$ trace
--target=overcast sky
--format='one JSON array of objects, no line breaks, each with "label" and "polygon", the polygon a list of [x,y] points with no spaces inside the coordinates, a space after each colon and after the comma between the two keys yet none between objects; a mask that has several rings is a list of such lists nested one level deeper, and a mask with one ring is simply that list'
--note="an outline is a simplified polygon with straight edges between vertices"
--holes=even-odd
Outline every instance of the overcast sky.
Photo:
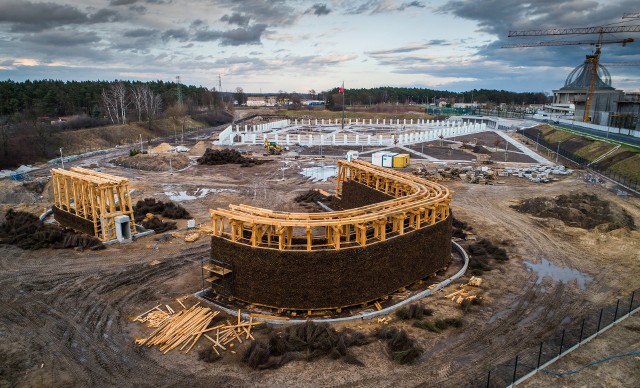
[{"label": "overcast sky", "polygon": [[[484,88],[516,91],[549,92],[562,86],[566,77],[594,49],[590,45],[507,49],[502,44],[559,40],[596,40],[596,35],[507,38],[508,31],[557,27],[565,28],[604,25],[640,25],[640,20],[621,19],[624,13],[640,12],[638,0],[543,0],[533,1],[511,0],[238,0],[48,0],[0,0],[0,79],[112,80],[116,79],[173,81],[179,75],[183,83],[217,88],[220,75],[224,92],[241,87],[247,92],[301,92],[327,90],[344,82],[346,88],[365,88],[382,86],[425,87],[456,91]],[[611,44],[603,46],[601,62],[640,62],[640,33],[606,34],[605,39],[634,38],[639,41],[625,46]],[[640,66],[609,67],[615,88],[640,92]]]}]

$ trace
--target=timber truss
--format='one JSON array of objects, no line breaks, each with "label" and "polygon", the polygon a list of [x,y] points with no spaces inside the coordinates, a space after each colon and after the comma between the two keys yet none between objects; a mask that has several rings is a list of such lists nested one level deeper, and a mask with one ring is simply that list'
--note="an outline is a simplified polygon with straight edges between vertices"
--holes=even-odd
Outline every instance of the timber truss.
[{"label": "timber truss", "polygon": [[129,191],[129,179],[77,167],[73,167],[68,170],[60,169],[51,169],[54,197],[54,204],[58,209],[89,221],[93,224],[94,236],[103,241],[108,241],[116,238],[116,226],[115,217],[125,215],[129,216],[132,235],[136,233],[133,211]]},{"label": "timber truss", "polygon": [[301,213],[281,212],[244,205],[230,205],[228,209],[210,210],[213,227],[213,235],[241,244],[249,245],[253,247],[283,250],[336,250],[363,247],[430,226],[443,221],[449,216],[451,195],[447,188],[434,182],[427,181],[415,176],[380,167],[358,160],[352,161],[338,160],[337,196],[341,197],[343,182],[349,180],[354,181],[389,195],[394,198],[389,200],[353,209],[342,211],[315,213]]}]

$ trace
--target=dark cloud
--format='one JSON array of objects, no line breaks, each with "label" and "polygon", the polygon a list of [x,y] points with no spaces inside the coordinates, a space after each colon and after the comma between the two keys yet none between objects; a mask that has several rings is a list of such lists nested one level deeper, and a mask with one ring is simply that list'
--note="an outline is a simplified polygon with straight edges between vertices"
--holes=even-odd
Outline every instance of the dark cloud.
[{"label": "dark cloud", "polygon": [[327,15],[331,13],[331,11],[327,6],[326,4],[317,3],[315,4],[305,11],[305,14],[313,14],[318,16],[322,16]]},{"label": "dark cloud", "polygon": [[156,35],[158,31],[154,29],[151,29],[139,28],[137,29],[129,30],[125,32],[124,32],[123,36],[131,38],[148,37]]},{"label": "dark cloud", "polygon": [[[543,36],[523,38],[507,38],[508,31],[554,28],[586,27],[621,23],[624,12],[637,8],[637,1],[624,0],[617,2],[606,2],[566,0],[543,0],[515,2],[504,0],[487,0],[483,1],[455,0],[447,2],[436,11],[442,13],[450,13],[459,17],[477,22],[479,31],[495,36],[497,40],[479,49],[478,53],[484,57],[504,61],[515,66],[528,66],[532,64],[544,63],[548,66],[575,66],[582,62],[584,55],[591,53],[593,48],[586,46],[563,46],[516,49],[502,49],[502,45],[560,40],[597,40],[597,35],[567,36]],[[603,55],[611,59],[618,52],[639,53],[640,48],[639,44],[631,44],[624,48],[614,45],[606,45],[603,49]],[[637,34],[629,34],[621,33],[615,38],[632,37],[638,38]],[[627,25],[636,23],[624,23]]]},{"label": "dark cloud", "polygon": [[229,7],[233,12],[242,14],[255,20],[270,26],[281,26],[292,25],[299,17],[299,12],[289,4],[290,0],[245,0],[241,1],[233,0],[217,0],[221,4]]},{"label": "dark cloud", "polygon": [[183,29],[171,29],[167,30],[161,34],[161,37],[163,41],[176,40],[181,42],[185,42],[189,40],[189,33],[186,29],[182,28]]},{"label": "dark cloud", "polygon": [[108,9],[100,9],[95,13],[88,16],[88,24],[102,23],[106,23],[118,21],[122,19],[121,15],[116,11]]},{"label": "dark cloud", "polygon": [[195,33],[194,40],[202,42],[209,41],[220,41],[221,46],[235,46],[246,45],[261,44],[261,37],[267,26],[264,24],[258,24],[245,28],[241,28],[225,31],[200,30]]},{"label": "dark cloud", "polygon": [[146,7],[142,5],[133,5],[129,7],[130,12],[134,12],[142,15],[147,13],[147,7]]},{"label": "dark cloud", "polygon": [[110,5],[112,6],[129,5],[133,4],[139,1],[140,0],[111,0],[109,4]]},{"label": "dark cloud", "polygon": [[75,7],[67,5],[61,5],[53,3],[34,3],[27,1],[8,0],[0,3],[0,24],[4,23],[9,24],[13,32],[40,31],[52,27],[70,24],[81,24],[87,21],[87,15]]},{"label": "dark cloud", "polygon": [[35,3],[28,1],[7,0],[0,3],[0,24],[9,24],[11,32],[36,32],[45,30],[51,28],[73,25],[104,23],[121,20],[121,16],[117,11],[106,9],[101,9],[91,14],[83,12],[76,7],[68,5],[62,5],[50,2],[46,3]]},{"label": "dark cloud", "polygon": [[230,15],[224,15],[224,16],[220,18],[220,21],[226,22],[229,24],[234,24],[243,27],[249,26],[248,25],[251,19],[251,17],[237,13],[233,13]]},{"label": "dark cloud", "polygon": [[137,3],[158,4],[168,4],[172,3],[172,0],[111,0],[109,4],[109,5],[114,6],[130,5],[133,4]]},{"label": "dark cloud", "polygon": [[398,10],[402,11],[406,9],[414,7],[417,8],[425,8],[425,4],[421,2],[417,1],[412,1],[410,2],[401,4]]},{"label": "dark cloud", "polygon": [[41,32],[25,35],[20,39],[24,42],[28,42],[46,46],[57,46],[68,47],[91,44],[98,42],[102,39],[94,32],[79,34],[75,31],[71,30],[52,30],[54,31]]},{"label": "dark cloud", "polygon": [[206,22],[204,20],[200,19],[197,19],[193,21],[192,22],[190,25],[191,28],[198,28],[206,25]]},{"label": "dark cloud", "polygon": [[350,1],[345,3],[346,11],[349,14],[376,14],[400,11],[403,11],[409,8],[424,8],[425,6],[423,2],[419,1],[414,1],[401,3],[393,0],[367,0],[359,2]]}]

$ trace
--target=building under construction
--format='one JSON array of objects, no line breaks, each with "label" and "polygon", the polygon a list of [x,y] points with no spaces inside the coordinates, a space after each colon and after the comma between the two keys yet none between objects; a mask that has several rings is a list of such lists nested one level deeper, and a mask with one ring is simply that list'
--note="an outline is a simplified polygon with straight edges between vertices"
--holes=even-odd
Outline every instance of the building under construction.
[{"label": "building under construction", "polygon": [[227,209],[210,210],[213,228],[211,260],[203,266],[208,280],[215,293],[255,305],[287,310],[340,309],[344,307],[362,304],[381,298],[447,267],[451,260],[451,243],[452,225],[449,204],[452,195],[446,187],[420,178],[363,162],[338,160],[337,199],[332,205],[338,211],[317,213],[298,213],[280,212],[243,205],[231,206]]}]

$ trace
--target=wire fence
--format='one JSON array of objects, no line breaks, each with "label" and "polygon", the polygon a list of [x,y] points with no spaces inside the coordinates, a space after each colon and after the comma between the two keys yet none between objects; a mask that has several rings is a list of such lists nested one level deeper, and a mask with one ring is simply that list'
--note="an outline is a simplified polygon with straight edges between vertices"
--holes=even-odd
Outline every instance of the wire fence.
[{"label": "wire fence", "polygon": [[640,190],[640,182],[638,178],[632,177],[626,175],[597,164],[591,164],[592,161],[579,156],[567,149],[562,147],[561,143],[552,144],[543,139],[538,136],[538,132],[534,133],[529,132],[524,128],[521,132],[524,136],[549,150],[554,153],[581,166],[592,170],[618,183],[636,191]]},{"label": "wire fence", "polygon": [[635,296],[637,289],[630,296],[616,300],[616,302],[586,316],[577,319],[573,319],[560,331],[538,344],[522,350],[513,358],[489,370],[486,377],[486,384],[479,384],[488,387],[505,387],[520,383],[551,364],[560,358],[626,318],[640,310],[640,297]]}]

